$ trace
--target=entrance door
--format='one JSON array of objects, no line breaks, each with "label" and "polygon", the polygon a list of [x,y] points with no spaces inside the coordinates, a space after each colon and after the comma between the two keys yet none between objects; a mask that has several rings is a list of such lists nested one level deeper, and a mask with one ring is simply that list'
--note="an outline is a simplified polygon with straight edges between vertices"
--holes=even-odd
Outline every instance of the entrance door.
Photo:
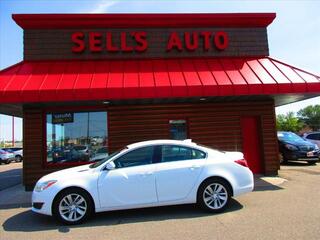
[{"label": "entrance door", "polygon": [[252,116],[241,117],[242,138],[243,142],[242,144],[243,146],[243,152],[249,166],[252,172],[256,174],[263,173],[263,169],[260,148],[261,150],[261,143],[259,135],[259,121],[258,117]]}]

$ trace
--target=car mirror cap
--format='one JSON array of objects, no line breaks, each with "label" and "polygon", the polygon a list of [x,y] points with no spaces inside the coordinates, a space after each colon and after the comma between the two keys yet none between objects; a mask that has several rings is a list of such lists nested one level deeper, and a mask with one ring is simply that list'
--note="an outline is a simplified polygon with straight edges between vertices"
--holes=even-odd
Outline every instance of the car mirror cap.
[{"label": "car mirror cap", "polygon": [[105,170],[109,170],[107,171],[115,169],[116,167],[114,163],[115,162],[108,162],[105,167]]}]

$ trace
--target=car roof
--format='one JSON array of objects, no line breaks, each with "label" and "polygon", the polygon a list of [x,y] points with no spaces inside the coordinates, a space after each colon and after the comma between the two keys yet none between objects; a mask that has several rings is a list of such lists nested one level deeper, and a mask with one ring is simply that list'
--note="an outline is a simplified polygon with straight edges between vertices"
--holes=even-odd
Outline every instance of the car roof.
[{"label": "car roof", "polygon": [[309,132],[303,134],[305,135],[316,134],[320,134],[320,131],[316,131],[314,132]]},{"label": "car roof", "polygon": [[183,140],[168,140],[165,139],[161,140],[152,140],[139,142],[128,145],[127,144],[127,148],[131,149],[134,148],[151,145],[161,145],[170,144],[170,145],[174,144],[187,146],[192,147],[199,146],[195,143],[191,141],[193,140],[189,139]]}]

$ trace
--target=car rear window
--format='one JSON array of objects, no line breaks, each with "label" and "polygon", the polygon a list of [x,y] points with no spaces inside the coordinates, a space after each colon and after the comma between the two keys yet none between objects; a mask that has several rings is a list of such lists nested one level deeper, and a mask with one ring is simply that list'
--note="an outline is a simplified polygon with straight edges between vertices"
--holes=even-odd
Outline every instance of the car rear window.
[{"label": "car rear window", "polygon": [[309,136],[308,134],[306,138],[308,139],[315,140],[320,140],[320,134],[309,134]]}]

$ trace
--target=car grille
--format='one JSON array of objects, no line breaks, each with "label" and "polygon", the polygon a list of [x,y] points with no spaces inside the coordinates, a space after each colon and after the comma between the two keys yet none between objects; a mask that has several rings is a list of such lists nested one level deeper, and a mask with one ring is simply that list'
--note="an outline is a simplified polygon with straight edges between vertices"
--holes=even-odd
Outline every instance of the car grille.
[{"label": "car grille", "polygon": [[299,146],[300,150],[305,151],[313,151],[315,149],[314,146]]}]

